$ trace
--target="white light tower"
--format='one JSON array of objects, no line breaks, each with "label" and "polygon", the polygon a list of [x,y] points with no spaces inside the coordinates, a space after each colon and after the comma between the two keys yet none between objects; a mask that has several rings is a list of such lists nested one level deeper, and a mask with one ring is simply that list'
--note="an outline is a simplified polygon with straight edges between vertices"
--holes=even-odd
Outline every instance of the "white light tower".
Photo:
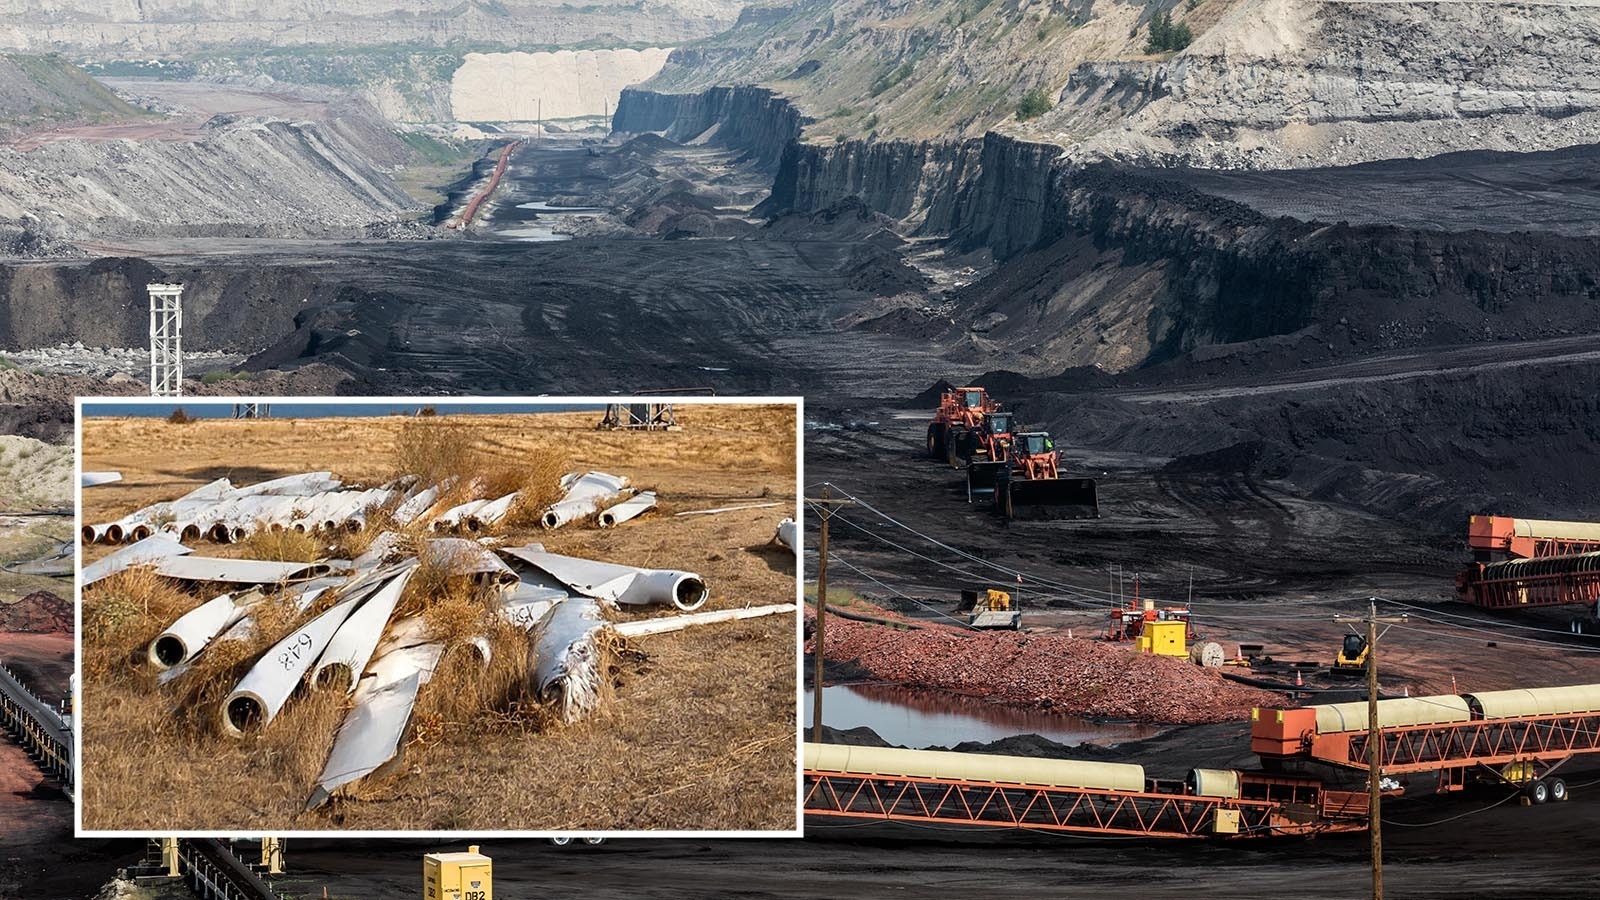
[{"label": "white light tower", "polygon": [[151,396],[180,396],[182,388],[182,348],[181,344],[182,318],[181,298],[183,289],[182,284],[152,283],[147,285],[150,303],[150,351],[151,355],[150,388]]}]

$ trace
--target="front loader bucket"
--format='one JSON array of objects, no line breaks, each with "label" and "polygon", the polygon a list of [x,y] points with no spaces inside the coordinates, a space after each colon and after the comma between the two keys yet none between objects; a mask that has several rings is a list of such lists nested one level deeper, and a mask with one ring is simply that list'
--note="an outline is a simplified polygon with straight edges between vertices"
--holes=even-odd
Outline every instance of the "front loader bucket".
[{"label": "front loader bucket", "polygon": [[1009,482],[1009,504],[1000,504],[1002,514],[1014,518],[1036,518],[1051,519],[1074,518],[1099,518],[1097,483],[1093,478],[1069,478],[1026,480],[1013,478]]},{"label": "front loader bucket", "polygon": [[968,488],[968,502],[972,502],[974,498],[991,496],[995,489],[999,471],[1009,466],[1009,462],[974,459],[967,464]]}]

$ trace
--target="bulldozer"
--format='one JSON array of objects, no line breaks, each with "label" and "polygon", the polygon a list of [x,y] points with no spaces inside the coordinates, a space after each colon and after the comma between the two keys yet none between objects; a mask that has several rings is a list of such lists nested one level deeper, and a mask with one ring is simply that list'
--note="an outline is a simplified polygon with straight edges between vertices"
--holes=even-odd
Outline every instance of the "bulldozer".
[{"label": "bulldozer", "polygon": [[1059,471],[1059,457],[1048,432],[1020,432],[1013,435],[1006,464],[995,468],[993,495],[996,510],[1003,519],[1010,520],[1022,514],[1036,514],[1046,518],[1099,518],[1097,484],[1093,478],[1061,478]]},{"label": "bulldozer", "polygon": [[1345,635],[1340,649],[1330,670],[1331,675],[1339,677],[1359,677],[1365,674],[1370,656],[1370,648],[1365,637],[1353,632]]},{"label": "bulldozer", "polygon": [[952,467],[959,468],[976,447],[967,433],[980,428],[985,415],[999,412],[1002,406],[990,397],[983,387],[950,388],[942,392],[939,405],[927,430],[927,450],[930,458],[946,460]]}]

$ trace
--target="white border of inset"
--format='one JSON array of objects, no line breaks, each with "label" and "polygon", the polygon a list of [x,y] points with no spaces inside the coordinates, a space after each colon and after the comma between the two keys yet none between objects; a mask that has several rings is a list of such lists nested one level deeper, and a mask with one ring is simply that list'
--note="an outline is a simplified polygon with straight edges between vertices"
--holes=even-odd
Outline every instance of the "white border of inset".
[{"label": "white border of inset", "polygon": [[[226,406],[238,403],[265,403],[289,405],[500,406],[516,404],[528,406],[527,414],[570,412],[556,407],[601,405],[617,403],[671,403],[677,405],[781,405],[794,407],[796,456],[794,520],[798,523],[795,556],[794,601],[796,605],[794,658],[795,692],[795,735],[794,826],[789,830],[759,831],[678,830],[674,831],[607,831],[489,830],[485,831],[395,830],[286,830],[262,836],[301,838],[535,839],[561,837],[652,838],[803,838],[804,605],[802,564],[804,541],[804,398],[800,396],[586,395],[578,396],[222,396],[146,397],[87,396],[76,398],[74,428],[74,571],[81,571],[83,563],[82,525],[83,422],[85,406]],[[84,830],[82,823],[85,790],[81,767],[82,702],[73,696],[74,836],[78,838],[121,837],[155,837],[210,838],[247,836],[237,829],[173,831],[155,835],[148,831]],[[74,684],[77,693],[83,690],[81,666],[82,644],[82,585],[74,576]]]}]

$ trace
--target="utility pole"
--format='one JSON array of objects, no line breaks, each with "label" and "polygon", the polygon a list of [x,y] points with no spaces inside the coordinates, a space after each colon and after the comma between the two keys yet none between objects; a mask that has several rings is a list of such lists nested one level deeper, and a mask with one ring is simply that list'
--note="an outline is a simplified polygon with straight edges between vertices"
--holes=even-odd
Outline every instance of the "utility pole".
[{"label": "utility pole", "polygon": [[812,741],[822,744],[823,728],[823,696],[825,625],[827,604],[827,573],[829,522],[837,507],[855,505],[853,500],[834,500],[831,495],[831,484],[824,483],[821,499],[807,499],[806,503],[818,509],[820,522],[816,626],[814,648],[814,699]]},{"label": "utility pole", "polygon": [[1353,620],[1343,617],[1336,617],[1335,622],[1362,621],[1366,626],[1367,656],[1368,725],[1369,822],[1372,892],[1372,900],[1383,900],[1381,817],[1382,742],[1382,732],[1379,713],[1379,695],[1377,643],[1380,637],[1376,629],[1379,623],[1391,624],[1409,621],[1407,616],[1381,618],[1377,615],[1376,598],[1369,598],[1369,611],[1364,618]]}]

